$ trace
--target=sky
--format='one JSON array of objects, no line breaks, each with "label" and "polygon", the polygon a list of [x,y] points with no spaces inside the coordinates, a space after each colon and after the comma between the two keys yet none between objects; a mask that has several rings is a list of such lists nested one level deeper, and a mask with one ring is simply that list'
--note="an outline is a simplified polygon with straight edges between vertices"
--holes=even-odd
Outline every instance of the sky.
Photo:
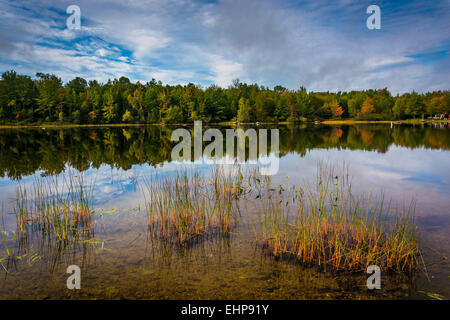
[{"label": "sky", "polygon": [[[204,87],[214,84],[227,88],[238,77],[242,82],[255,83],[271,88],[276,85],[297,89],[302,86],[312,91],[342,91],[387,88],[395,94],[413,91],[421,92],[450,89],[450,0],[416,1],[393,1],[313,0],[309,1],[235,0],[212,1],[176,0],[67,0],[0,0],[0,73],[12,69],[19,73],[34,76],[37,72],[52,73],[67,81],[77,76],[102,82],[123,76],[144,83],[154,78],[168,84],[198,84]],[[381,29],[368,30],[366,22],[370,15],[365,12],[369,5],[379,5],[381,13]],[[77,5],[81,10],[81,26],[80,30],[68,29],[66,22],[70,15],[66,11],[70,5]]]}]

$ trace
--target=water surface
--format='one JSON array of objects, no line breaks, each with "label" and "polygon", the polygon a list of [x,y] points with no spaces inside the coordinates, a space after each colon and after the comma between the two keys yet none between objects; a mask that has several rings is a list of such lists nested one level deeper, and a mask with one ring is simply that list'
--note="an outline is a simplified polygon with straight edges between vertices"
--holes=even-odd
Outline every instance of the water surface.
[{"label": "water surface", "polygon": [[[95,233],[91,238],[69,246],[34,235],[19,245],[25,255],[14,261],[3,258],[2,263],[8,272],[0,266],[0,298],[65,299],[276,299],[424,299],[435,293],[446,298],[450,297],[450,268],[447,259],[450,255],[450,172],[448,168],[450,156],[450,129],[444,125],[398,126],[376,124],[344,126],[305,125],[301,126],[270,126],[280,130],[280,171],[273,177],[274,183],[286,183],[286,173],[292,182],[313,178],[318,163],[348,163],[356,191],[377,193],[382,192],[396,203],[408,203],[412,197],[417,201],[417,221],[426,272],[420,271],[412,276],[382,275],[382,290],[369,291],[365,285],[367,274],[336,274],[302,266],[294,261],[278,260],[267,254],[255,241],[252,229],[253,218],[258,212],[258,206],[243,207],[238,222],[229,236],[211,237],[190,246],[180,247],[152,239],[148,232],[141,183],[149,174],[171,175],[180,170],[181,165],[170,160],[173,143],[169,140],[175,127],[74,128],[70,129],[6,129],[0,131],[0,200],[3,204],[2,228],[11,238],[15,229],[15,217],[11,213],[17,185],[30,185],[42,176],[60,176],[80,172],[95,185],[93,203],[97,209]],[[74,291],[66,289],[66,268],[73,263],[82,268],[82,290]],[[194,158],[195,169],[208,175],[214,166]],[[4,246],[0,241],[0,257],[4,252]]]}]

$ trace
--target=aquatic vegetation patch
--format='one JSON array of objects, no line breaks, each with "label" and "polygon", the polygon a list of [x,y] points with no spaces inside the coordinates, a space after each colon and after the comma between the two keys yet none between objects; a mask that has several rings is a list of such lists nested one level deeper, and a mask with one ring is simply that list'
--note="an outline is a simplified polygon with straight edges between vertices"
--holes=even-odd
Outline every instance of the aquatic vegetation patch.
[{"label": "aquatic vegetation patch", "polygon": [[224,234],[229,234],[232,225],[239,213],[239,207],[236,200],[245,193],[242,181],[244,176],[225,173],[221,170],[215,170],[212,177],[208,179],[197,172],[198,171],[186,171],[178,172],[173,177],[164,177],[152,176],[145,180],[143,191],[146,201],[146,211],[148,215],[148,224],[149,230],[160,238],[174,242],[180,245],[188,244],[198,237],[217,233]]},{"label": "aquatic vegetation patch", "polygon": [[364,271],[370,265],[376,265],[385,271],[410,271],[418,267],[420,254],[417,238],[417,229],[414,222],[415,210],[415,202],[411,201],[410,205],[404,210],[392,210],[392,204],[386,205],[383,196],[375,199],[366,194],[354,195],[347,167],[339,172],[334,167],[319,166],[316,180],[312,185],[304,180],[301,188],[289,187],[285,193],[268,192],[261,200],[261,208],[258,222],[255,226],[255,237],[270,254],[279,257],[292,257],[306,265],[314,265],[327,270]]},{"label": "aquatic vegetation patch", "polygon": [[80,236],[87,237],[92,236],[94,229],[94,221],[93,216],[95,211],[91,207],[91,200],[94,184],[88,185],[85,180],[84,176],[80,172],[77,176],[71,173],[60,178],[56,177],[48,177],[38,178],[29,186],[19,185],[17,189],[17,194],[13,211],[16,217],[17,229],[20,237],[24,238],[33,233],[39,232],[47,236],[53,237],[57,240],[66,241]]}]

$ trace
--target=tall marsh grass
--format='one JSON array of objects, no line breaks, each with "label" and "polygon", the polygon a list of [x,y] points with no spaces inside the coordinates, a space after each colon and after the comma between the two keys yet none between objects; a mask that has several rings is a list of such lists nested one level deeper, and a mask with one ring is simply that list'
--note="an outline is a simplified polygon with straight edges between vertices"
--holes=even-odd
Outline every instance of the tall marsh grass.
[{"label": "tall marsh grass", "polygon": [[13,210],[16,217],[17,227],[19,235],[23,238],[28,236],[32,233],[38,232],[48,236],[53,237],[57,240],[68,240],[73,237],[90,235],[93,231],[94,222],[93,217],[94,211],[91,207],[91,201],[93,190],[93,185],[87,185],[84,176],[80,173],[77,175],[70,173],[61,178],[57,177],[52,177],[36,178],[34,182],[29,186],[19,185],[17,189],[17,193]]},{"label": "tall marsh grass", "polygon": [[[292,257],[306,265],[316,265],[326,270],[364,271],[370,265],[375,264],[383,270],[408,271],[417,267],[419,254],[415,222],[415,201],[411,202],[404,210],[399,210],[386,202],[384,197],[372,197],[366,193],[354,193],[347,166],[340,169],[319,164],[315,180],[311,183],[305,180],[297,187],[288,181],[287,185],[273,186],[270,177],[261,176],[257,170],[242,172],[240,166],[225,170],[221,167],[215,167],[210,175],[203,175],[195,170],[182,170],[168,176],[153,175],[142,181],[141,185],[144,196],[149,230],[154,237],[182,246],[209,235],[229,235],[240,214],[240,204],[252,202],[259,206],[258,221],[254,227],[255,237],[270,254],[279,257]],[[92,205],[93,183],[89,187],[82,174],[71,174],[61,177],[46,177],[37,179],[29,186],[19,185],[14,205],[14,213],[16,217],[18,238],[25,239],[32,234],[38,233],[48,238],[65,242],[82,237],[87,240],[94,232],[94,212]],[[9,256],[14,249],[9,247],[2,231],[2,241]]]},{"label": "tall marsh grass", "polygon": [[390,204],[386,205],[383,195],[376,199],[367,194],[354,195],[352,184],[346,167],[339,171],[335,168],[322,165],[318,168],[316,180],[312,185],[304,180],[300,188],[289,187],[285,195],[270,193],[262,200],[262,207],[259,219],[259,233],[255,226],[255,236],[272,255],[280,257],[293,257],[305,265],[316,265],[324,269],[355,271],[362,271],[372,264],[379,266],[382,270],[407,271],[417,268],[419,251],[414,220],[416,203],[412,200],[405,210],[394,210]]},{"label": "tall marsh grass", "polygon": [[177,172],[172,176],[164,177],[152,176],[145,180],[143,190],[146,201],[146,211],[148,215],[148,224],[149,230],[159,237],[176,243],[180,245],[187,244],[201,236],[215,233],[228,234],[239,212],[239,208],[236,200],[244,193],[241,183],[243,175],[237,176],[216,168],[210,178],[206,178],[194,170],[186,170]]}]

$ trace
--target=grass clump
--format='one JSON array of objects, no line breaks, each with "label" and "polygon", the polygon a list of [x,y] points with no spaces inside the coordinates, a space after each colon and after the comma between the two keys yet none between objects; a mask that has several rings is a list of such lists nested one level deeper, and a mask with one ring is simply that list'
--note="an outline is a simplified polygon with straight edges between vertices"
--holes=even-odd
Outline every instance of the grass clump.
[{"label": "grass clump", "polygon": [[30,233],[37,232],[47,236],[53,237],[57,240],[65,241],[81,235],[88,236],[92,234],[94,229],[94,221],[93,219],[94,211],[91,207],[91,199],[93,190],[93,186],[87,186],[83,175],[81,173],[77,175],[70,174],[60,179],[57,177],[47,177],[35,179],[31,186],[18,185],[17,194],[13,211],[16,217],[17,227],[20,237],[27,237]]},{"label": "grass clump", "polygon": [[356,197],[352,190],[352,186],[346,166],[338,175],[335,168],[320,165],[318,169],[317,177],[314,185],[304,182],[300,188],[289,188],[286,195],[270,193],[262,200],[263,206],[259,221],[260,231],[255,230],[256,237],[261,240],[264,247],[272,254],[279,257],[293,257],[305,265],[316,265],[325,270],[365,271],[369,265],[376,265],[385,271],[409,271],[417,268],[419,252],[414,221],[415,211],[414,200],[405,211],[391,210],[391,205],[385,206],[384,196],[373,200],[367,193]]},{"label": "grass clump", "polygon": [[186,244],[203,235],[208,235],[216,233],[229,234],[233,222],[239,211],[236,200],[242,192],[242,188],[239,184],[240,179],[231,174],[228,174],[219,169],[214,171],[213,176],[209,179],[201,175],[196,171],[187,171],[177,172],[172,176],[162,177],[152,176],[145,181],[144,193],[146,200],[146,210],[148,214],[148,228],[155,235],[166,240],[172,241],[180,245]]}]

